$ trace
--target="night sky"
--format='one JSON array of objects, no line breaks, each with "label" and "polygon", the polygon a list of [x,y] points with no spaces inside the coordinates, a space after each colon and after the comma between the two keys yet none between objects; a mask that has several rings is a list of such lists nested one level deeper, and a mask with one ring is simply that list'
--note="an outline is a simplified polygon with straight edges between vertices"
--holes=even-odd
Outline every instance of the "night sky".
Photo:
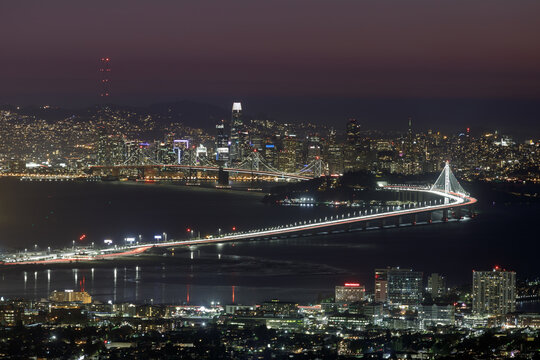
[{"label": "night sky", "polygon": [[507,130],[528,128],[540,136],[540,1],[477,0],[473,1],[399,0],[276,0],[268,1],[246,0],[177,0],[51,1],[1,0],[0,5],[0,103],[35,104],[51,103],[66,106],[90,105],[97,102],[99,57],[110,56],[112,71],[111,102],[136,104],[185,99],[211,102],[226,106],[235,99],[250,105],[252,113],[293,120],[340,121],[349,116],[357,117],[367,125],[405,126],[407,116],[413,115],[421,126],[448,128],[451,121],[457,126],[500,127]]}]

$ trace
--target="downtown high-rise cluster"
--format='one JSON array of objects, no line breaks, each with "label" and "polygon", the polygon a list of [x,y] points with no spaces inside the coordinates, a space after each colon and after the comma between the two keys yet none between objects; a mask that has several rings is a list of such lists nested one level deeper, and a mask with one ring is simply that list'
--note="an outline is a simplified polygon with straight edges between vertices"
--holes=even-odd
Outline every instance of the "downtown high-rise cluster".
[{"label": "downtown high-rise cluster", "polygon": [[337,175],[352,171],[414,175],[439,172],[447,159],[462,179],[471,180],[478,179],[490,181],[539,181],[540,152],[538,138],[519,142],[495,131],[479,133],[465,129],[444,135],[436,130],[418,131],[414,129],[414,119],[404,117],[404,132],[384,133],[364,128],[360,119],[343,119],[343,126],[320,125],[307,122],[289,123],[248,117],[242,103],[235,102],[229,115],[196,127],[186,125],[165,112],[153,113],[139,109],[106,106],[93,108],[74,115],[47,121],[44,114],[61,110],[44,107],[38,110],[15,108],[0,110],[0,134],[4,143],[0,153],[0,164],[4,172],[12,174],[81,174],[91,166],[172,164],[257,167],[295,174],[316,161],[321,161],[320,174]]}]

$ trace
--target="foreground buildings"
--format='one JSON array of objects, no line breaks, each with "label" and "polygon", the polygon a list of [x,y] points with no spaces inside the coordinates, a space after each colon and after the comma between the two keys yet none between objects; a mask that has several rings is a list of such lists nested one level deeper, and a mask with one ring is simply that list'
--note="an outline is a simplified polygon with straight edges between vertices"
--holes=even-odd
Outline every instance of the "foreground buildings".
[{"label": "foreground buildings", "polygon": [[503,315],[515,311],[516,291],[516,273],[512,271],[507,271],[502,269],[497,266],[491,271],[473,271],[473,313],[480,315]]},{"label": "foreground buildings", "polygon": [[[516,312],[511,296],[515,293],[515,273],[498,269],[487,272],[474,272],[473,278],[477,287],[470,293],[455,289],[446,289],[444,294],[427,301],[427,291],[418,302],[416,295],[423,283],[422,274],[413,270],[390,267],[376,270],[376,274],[385,274],[387,281],[388,297],[384,302],[376,301],[373,292],[366,292],[364,286],[358,283],[346,283],[335,287],[335,296],[317,303],[304,305],[286,301],[273,300],[251,305],[234,304],[203,306],[183,304],[160,304],[102,303],[83,291],[54,291],[48,299],[34,300],[0,300],[0,356],[8,357],[17,354],[23,357],[58,358],[163,358],[186,357],[206,359],[227,358],[341,358],[353,357],[407,359],[460,359],[464,358],[497,359],[513,358],[534,359],[540,346],[540,314]],[[493,308],[492,303],[508,305]],[[531,296],[531,289],[522,292]],[[479,312],[479,308],[492,310]]]},{"label": "foreground buildings", "polygon": [[418,306],[422,300],[422,282],[423,274],[412,270],[412,269],[388,268],[384,269],[375,269],[375,300],[381,302],[387,302],[391,305]]}]

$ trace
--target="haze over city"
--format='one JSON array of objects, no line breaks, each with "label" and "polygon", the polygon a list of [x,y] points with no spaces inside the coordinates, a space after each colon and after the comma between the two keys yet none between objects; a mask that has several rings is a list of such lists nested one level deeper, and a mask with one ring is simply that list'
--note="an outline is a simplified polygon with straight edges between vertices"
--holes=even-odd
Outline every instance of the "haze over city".
[{"label": "haze over city", "polygon": [[228,107],[231,101],[247,101],[251,113],[285,121],[339,122],[342,118],[357,117],[365,127],[389,128],[403,126],[405,117],[414,116],[417,126],[425,130],[436,127],[449,132],[465,127],[480,128],[495,126],[501,130],[525,136],[527,127],[538,133],[540,88],[540,47],[538,43],[540,3],[533,1],[520,1],[510,8],[505,1],[465,1],[443,2],[423,1],[286,1],[258,2],[235,0],[225,2],[205,1],[95,1],[88,3],[57,0],[48,2],[28,1],[3,1],[0,10],[6,16],[1,26],[3,53],[0,63],[0,103],[44,105],[48,104],[72,107],[98,104],[98,70],[100,57],[111,57],[111,103],[136,105],[188,99]]}]

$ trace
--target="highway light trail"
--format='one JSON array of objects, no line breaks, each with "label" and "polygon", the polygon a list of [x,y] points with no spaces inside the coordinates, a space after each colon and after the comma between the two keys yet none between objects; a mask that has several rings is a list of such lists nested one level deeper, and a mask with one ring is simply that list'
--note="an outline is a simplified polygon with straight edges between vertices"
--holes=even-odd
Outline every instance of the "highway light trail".
[{"label": "highway light trail", "polygon": [[54,264],[91,261],[114,258],[134,256],[141,254],[154,247],[161,248],[180,246],[200,245],[263,238],[285,235],[294,233],[335,227],[396,217],[436,211],[471,205],[477,202],[476,199],[464,194],[440,191],[407,186],[386,186],[385,189],[391,190],[429,193],[441,197],[441,199],[448,198],[450,202],[431,205],[427,205],[405,209],[394,210],[380,213],[348,216],[342,215],[342,219],[318,220],[311,220],[305,221],[300,224],[295,223],[290,225],[280,226],[230,235],[226,235],[213,238],[173,241],[154,244],[143,244],[130,246],[123,249],[103,249],[92,255],[80,255],[65,253],[64,257],[41,259],[27,259],[19,261],[6,262],[2,264],[8,265]]}]

